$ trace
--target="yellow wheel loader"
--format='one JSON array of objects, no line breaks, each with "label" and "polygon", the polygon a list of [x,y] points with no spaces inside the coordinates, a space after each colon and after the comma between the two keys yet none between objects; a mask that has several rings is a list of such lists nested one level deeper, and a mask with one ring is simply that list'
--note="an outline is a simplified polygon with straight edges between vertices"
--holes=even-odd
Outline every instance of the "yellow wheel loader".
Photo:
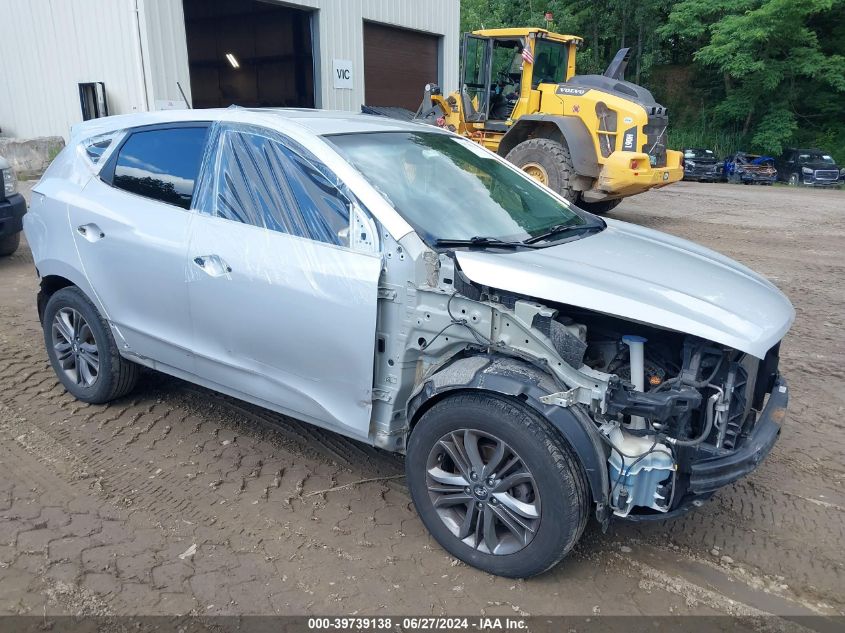
[{"label": "yellow wheel loader", "polygon": [[603,75],[575,75],[576,53],[583,41],[581,37],[557,34],[540,28],[510,28],[475,31],[464,35],[461,90],[445,97],[437,86],[429,83],[416,118],[461,133],[504,157],[547,186],[588,211],[606,214],[625,197],[675,182],[683,177],[682,153],[666,149],[667,112],[646,89],[623,79],[630,49],[621,49]]}]

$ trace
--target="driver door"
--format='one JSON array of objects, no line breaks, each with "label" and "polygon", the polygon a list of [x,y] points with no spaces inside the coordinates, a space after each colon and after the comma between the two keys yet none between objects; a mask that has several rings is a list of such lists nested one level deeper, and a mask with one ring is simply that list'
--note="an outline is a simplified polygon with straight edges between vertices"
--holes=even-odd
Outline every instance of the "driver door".
[{"label": "driver door", "polygon": [[[318,160],[275,131],[248,125],[223,126],[212,134],[215,155],[200,178],[188,250],[189,274],[188,294],[194,333],[197,374],[220,390],[359,439],[368,438],[372,399],[378,280],[382,264],[373,221],[337,187]],[[350,222],[357,228],[350,237]]]}]

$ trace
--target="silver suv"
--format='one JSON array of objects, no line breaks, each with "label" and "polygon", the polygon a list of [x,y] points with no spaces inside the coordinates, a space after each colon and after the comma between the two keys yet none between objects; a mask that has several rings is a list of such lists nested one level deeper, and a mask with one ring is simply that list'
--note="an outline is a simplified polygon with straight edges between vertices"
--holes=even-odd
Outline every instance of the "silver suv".
[{"label": "silver suv", "polygon": [[41,281],[38,304],[49,359],[65,389],[83,401],[100,404],[125,395],[135,386],[140,366],[152,368],[404,455],[408,485],[421,519],[441,545],[459,559],[495,574],[524,578],[556,565],[578,540],[591,513],[605,526],[612,519],[642,521],[680,515],[758,466],[777,440],[788,391],[778,372],[778,345],[795,317],[791,304],[769,281],[719,254],[677,238],[583,212],[486,149],[447,131],[365,115],[301,110],[234,109],[115,116],[80,125],[35,189],[25,228]]}]

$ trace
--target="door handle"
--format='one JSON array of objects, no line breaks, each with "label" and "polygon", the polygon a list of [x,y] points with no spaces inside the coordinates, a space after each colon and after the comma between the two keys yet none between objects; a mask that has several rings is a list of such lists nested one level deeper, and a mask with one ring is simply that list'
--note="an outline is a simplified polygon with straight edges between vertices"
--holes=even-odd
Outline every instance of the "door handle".
[{"label": "door handle", "polygon": [[105,237],[105,233],[100,228],[100,227],[93,223],[89,223],[87,224],[79,225],[76,230],[90,242],[94,242]]},{"label": "door handle", "polygon": [[202,270],[213,277],[221,276],[232,272],[232,268],[218,255],[207,255],[203,256],[197,256],[193,258],[193,263]]}]

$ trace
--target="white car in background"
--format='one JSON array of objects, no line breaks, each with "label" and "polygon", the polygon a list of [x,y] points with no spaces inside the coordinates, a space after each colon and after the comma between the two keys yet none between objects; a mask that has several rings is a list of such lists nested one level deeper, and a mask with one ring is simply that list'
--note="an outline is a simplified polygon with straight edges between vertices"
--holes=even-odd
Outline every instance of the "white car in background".
[{"label": "white car in background", "polygon": [[132,390],[143,365],[405,455],[408,486],[421,518],[438,542],[458,559],[495,574],[524,577],[548,570],[573,547],[592,513],[600,521],[661,519],[684,513],[758,466],[777,440],[788,396],[778,371],[778,347],[794,318],[792,305],[772,284],[735,261],[681,239],[585,213],[472,141],[431,127],[363,115],[303,110],[228,110],[165,112],[106,118],[82,124],[35,188],[25,228],[41,281],[38,303],[49,360],[66,390],[83,401],[103,404]]}]

